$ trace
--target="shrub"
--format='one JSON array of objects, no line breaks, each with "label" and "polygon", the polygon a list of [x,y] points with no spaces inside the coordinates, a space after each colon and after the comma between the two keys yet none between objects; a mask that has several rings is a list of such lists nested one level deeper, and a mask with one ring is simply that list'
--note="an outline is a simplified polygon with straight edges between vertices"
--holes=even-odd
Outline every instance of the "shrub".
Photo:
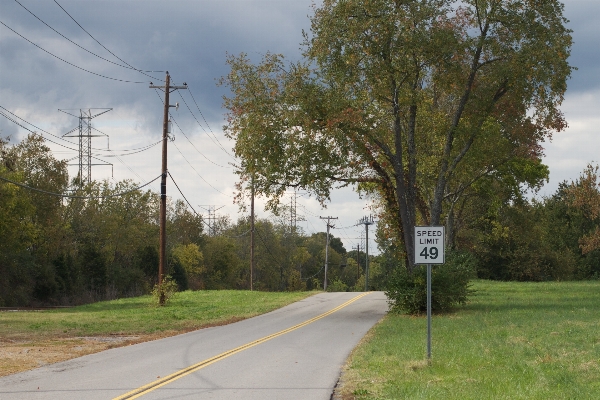
[{"label": "shrub", "polygon": [[[470,253],[462,252],[452,252],[447,255],[445,264],[432,266],[432,312],[444,312],[452,310],[455,306],[466,303],[468,298],[471,293],[469,281],[475,276],[476,264],[474,257]],[[388,282],[386,293],[391,310],[397,312],[405,312],[411,314],[420,314],[427,311],[427,269],[424,265],[415,267],[411,275],[406,268],[398,266]]]},{"label": "shrub", "polygon": [[347,285],[339,279],[337,279],[328,284],[327,291],[330,292],[346,292],[348,288],[348,285]]},{"label": "shrub", "polygon": [[[167,304],[174,296],[178,289],[178,283],[170,276],[168,275],[164,277],[161,285],[157,284],[154,287],[151,293],[154,301],[154,304],[158,306],[163,306]],[[161,304],[161,297],[164,300]]]}]

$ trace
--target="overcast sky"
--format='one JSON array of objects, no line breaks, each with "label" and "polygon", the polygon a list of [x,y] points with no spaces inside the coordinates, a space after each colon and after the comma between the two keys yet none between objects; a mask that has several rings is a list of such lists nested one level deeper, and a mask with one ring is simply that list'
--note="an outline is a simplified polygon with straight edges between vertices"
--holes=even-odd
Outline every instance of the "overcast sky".
[{"label": "overcast sky", "polygon": [[[196,210],[205,215],[209,205],[219,209],[217,214],[228,214],[234,222],[241,216],[233,202],[235,176],[229,163],[236,161],[221,147],[231,153],[232,144],[223,136],[224,112],[221,100],[227,89],[216,85],[217,79],[227,74],[226,55],[244,52],[257,61],[265,52],[282,53],[290,60],[299,59],[302,30],[309,30],[309,17],[312,13],[311,0],[288,0],[118,1],[29,0],[0,0],[0,47],[0,106],[28,122],[21,122],[30,129],[61,136],[78,125],[78,119],[57,110],[66,108],[78,116],[79,109],[113,108],[93,121],[93,126],[110,137],[110,151],[93,150],[98,157],[114,166],[93,166],[92,179],[131,179],[145,184],[160,174],[160,145],[134,155],[124,156],[123,150],[139,148],[160,141],[162,130],[162,93],[149,88],[149,81],[162,86],[167,69],[175,84],[188,83],[189,89],[172,93],[170,103],[180,102],[179,110],[170,110],[178,124],[172,129],[176,140],[169,144],[169,171]],[[600,0],[564,0],[565,12],[575,41],[570,61],[578,70],[574,71],[562,108],[570,125],[566,131],[555,134],[552,142],[545,144],[545,162],[550,168],[550,180],[539,195],[551,195],[562,181],[576,179],[588,163],[600,161],[600,143],[596,129],[600,124]],[[343,239],[347,251],[357,246],[364,231],[364,226],[353,227],[360,218],[369,214],[368,201],[348,189],[334,193],[325,211],[307,194],[297,199],[297,214],[306,220],[297,223],[308,234],[326,229],[319,216],[338,217],[332,234]],[[0,115],[0,137],[11,136],[13,144],[25,137],[28,132]],[[75,151],[49,143],[57,158],[68,159],[77,156]],[[150,71],[151,78],[123,66],[114,54],[134,68]],[[93,148],[107,148],[107,138],[93,138]],[[72,44],[48,26],[89,51],[112,62],[108,62]],[[176,198],[181,197],[172,183],[168,181],[168,194]],[[72,148],[77,146],[54,137],[44,134],[47,138]],[[77,166],[72,166],[69,173],[76,176]],[[370,230],[370,250],[375,247]],[[259,217],[269,216],[258,208]],[[159,191],[158,181],[151,189]]]}]

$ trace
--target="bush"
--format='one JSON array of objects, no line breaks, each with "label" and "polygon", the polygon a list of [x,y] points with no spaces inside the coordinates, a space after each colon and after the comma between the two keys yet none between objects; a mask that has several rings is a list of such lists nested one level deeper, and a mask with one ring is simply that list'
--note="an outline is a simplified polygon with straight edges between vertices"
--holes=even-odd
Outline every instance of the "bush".
[{"label": "bush", "polygon": [[[455,306],[466,303],[469,295],[473,293],[468,282],[475,276],[476,266],[475,258],[469,253],[461,252],[454,252],[447,255],[445,264],[432,266],[432,312],[444,312],[452,310]],[[427,311],[427,269],[424,265],[416,267],[410,275],[405,267],[398,266],[387,285],[386,295],[392,311],[399,312],[405,312],[409,314],[420,314]]]},{"label": "bush", "polygon": [[346,292],[348,288],[348,285],[347,285],[339,279],[337,279],[328,284],[327,291],[330,292]]},{"label": "bush", "polygon": [[[178,283],[170,276],[168,275],[164,277],[161,285],[157,284],[154,287],[151,293],[154,301],[154,304],[158,306],[163,306],[167,304],[174,296],[178,290]],[[161,303],[161,299],[163,300]]]}]

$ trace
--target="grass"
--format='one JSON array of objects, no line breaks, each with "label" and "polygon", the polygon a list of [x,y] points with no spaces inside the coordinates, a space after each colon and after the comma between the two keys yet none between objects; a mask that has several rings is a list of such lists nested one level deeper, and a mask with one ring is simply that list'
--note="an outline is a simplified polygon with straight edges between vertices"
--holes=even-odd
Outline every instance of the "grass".
[{"label": "grass", "polygon": [[203,327],[222,324],[255,316],[281,307],[309,296],[310,292],[256,292],[223,290],[225,291],[189,291],[178,293],[165,308],[154,306],[152,296],[147,296],[102,302],[66,309],[30,312],[0,312],[0,338],[7,340],[18,340],[22,337],[44,339],[49,338],[116,335],[131,335],[150,334],[160,332],[185,332]]},{"label": "grass", "polygon": [[190,291],[179,293],[164,307],[155,306],[155,300],[150,296],[103,302],[72,308],[47,311],[0,312],[0,377],[45,365],[116,347],[157,339],[209,326],[221,325],[262,314],[307,297],[313,293],[308,292],[276,293],[237,291]]},{"label": "grass", "polygon": [[473,287],[476,291],[469,304],[452,314],[434,315],[432,322],[432,361],[430,366],[426,359],[426,318],[390,314],[370,332],[361,345],[353,353],[342,376],[341,394],[344,399],[583,399],[600,399],[600,282],[515,283],[475,281]]}]

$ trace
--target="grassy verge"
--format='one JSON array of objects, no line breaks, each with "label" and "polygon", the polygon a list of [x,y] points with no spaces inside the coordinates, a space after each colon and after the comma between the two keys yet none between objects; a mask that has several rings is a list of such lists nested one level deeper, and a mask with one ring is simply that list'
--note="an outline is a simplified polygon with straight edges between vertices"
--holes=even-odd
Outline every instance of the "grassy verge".
[{"label": "grassy verge", "polygon": [[49,363],[60,361],[110,348],[169,336],[205,327],[225,324],[265,313],[310,296],[311,292],[286,292],[282,293],[238,291],[189,291],[180,293],[165,307],[153,306],[153,299],[149,296],[104,302],[66,309],[39,311],[0,312],[0,376],[22,371]]},{"label": "grassy verge", "polygon": [[346,399],[600,399],[600,282],[512,283],[477,281],[472,287],[477,291],[471,302],[454,314],[434,315],[432,325],[432,363],[429,367],[426,361],[426,318],[390,314],[372,330],[364,342],[352,355],[342,377],[341,397]]}]

